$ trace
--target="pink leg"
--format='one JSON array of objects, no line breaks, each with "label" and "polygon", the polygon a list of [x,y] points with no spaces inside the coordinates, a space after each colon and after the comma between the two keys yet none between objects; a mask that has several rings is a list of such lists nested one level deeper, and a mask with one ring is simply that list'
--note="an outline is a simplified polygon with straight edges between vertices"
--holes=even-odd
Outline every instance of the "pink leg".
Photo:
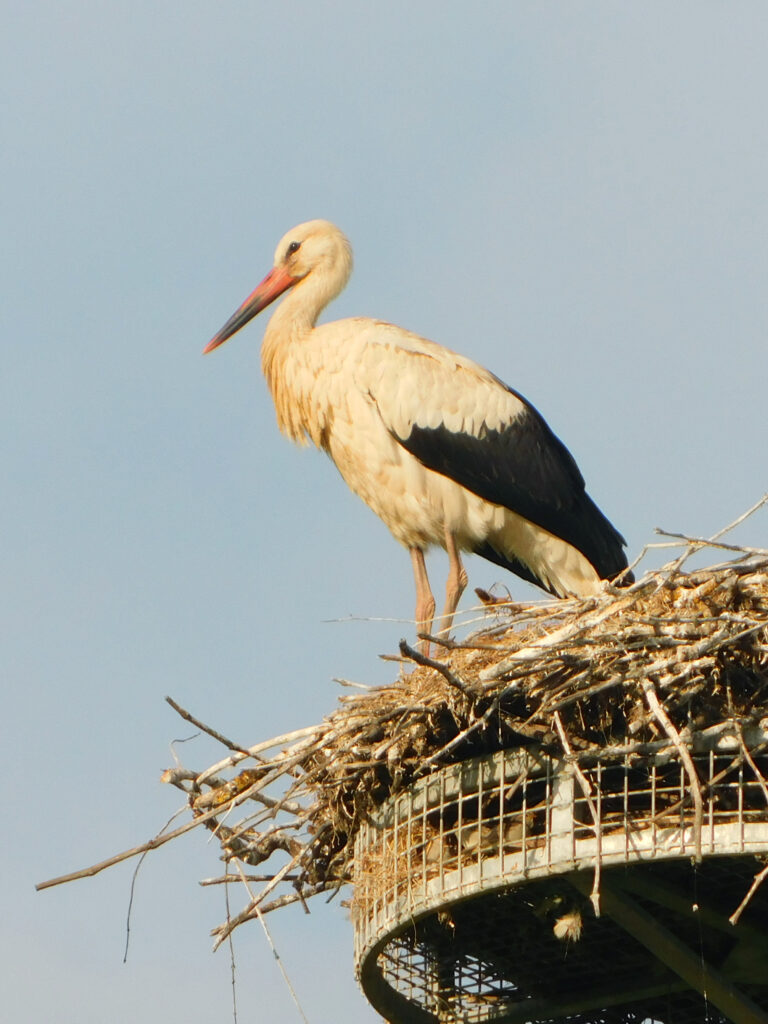
[{"label": "pink leg", "polygon": [[[418,632],[431,633],[432,625],[436,604],[429,584],[423,550],[411,547],[410,551],[416,588],[416,606],[415,617]],[[428,656],[429,652],[429,642],[421,641],[420,646],[424,654]]]},{"label": "pink leg", "polygon": [[462,563],[455,537],[447,528],[445,532],[446,549],[449,560],[449,570],[446,587],[446,600],[439,631],[441,636],[447,636],[450,630],[459,601],[468,581],[467,573]]}]

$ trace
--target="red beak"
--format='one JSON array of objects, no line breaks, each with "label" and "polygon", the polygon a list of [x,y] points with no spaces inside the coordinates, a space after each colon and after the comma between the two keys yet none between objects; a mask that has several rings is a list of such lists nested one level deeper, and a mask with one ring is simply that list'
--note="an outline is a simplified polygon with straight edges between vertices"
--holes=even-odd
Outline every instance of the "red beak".
[{"label": "red beak", "polygon": [[284,292],[298,282],[299,278],[291,277],[283,267],[276,267],[268,273],[264,279],[235,312],[217,334],[212,338],[203,351],[205,355],[226,341],[255,316],[275,300]]}]

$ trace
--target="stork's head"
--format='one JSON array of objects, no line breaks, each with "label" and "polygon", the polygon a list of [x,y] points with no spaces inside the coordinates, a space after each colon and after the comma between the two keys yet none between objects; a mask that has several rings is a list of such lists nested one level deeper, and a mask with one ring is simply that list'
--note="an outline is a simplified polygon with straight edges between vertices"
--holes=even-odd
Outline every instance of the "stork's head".
[{"label": "stork's head", "polygon": [[278,244],[275,254],[273,268],[204,349],[205,354],[219,346],[287,290],[303,282],[314,281],[314,297],[307,296],[307,305],[313,317],[344,287],[352,270],[352,254],[350,244],[342,232],[333,224],[324,220],[313,220],[301,224],[285,234]]}]

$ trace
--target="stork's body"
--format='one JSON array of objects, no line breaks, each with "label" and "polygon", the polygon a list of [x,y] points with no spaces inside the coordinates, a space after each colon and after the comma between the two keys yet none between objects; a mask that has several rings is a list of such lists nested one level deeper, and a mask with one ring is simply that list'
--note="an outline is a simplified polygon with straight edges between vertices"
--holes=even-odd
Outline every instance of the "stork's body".
[{"label": "stork's body", "polygon": [[416,623],[429,633],[435,606],[426,575],[424,551],[435,544],[448,550],[450,566],[441,630],[448,631],[466,579],[459,550],[473,551],[559,596],[586,596],[599,590],[601,579],[613,577],[627,567],[622,538],[586,494],[583,480],[571,455],[529,403],[479,364],[402,329],[377,320],[353,318],[315,326],[319,313],[346,285],[353,264],[348,242],[337,228],[325,221],[313,221],[294,228],[278,244],[273,269],[205,349],[215,348],[286,290],[291,289],[270,320],[262,344],[262,367],[273,398],[280,430],[300,445],[310,441],[330,455],[349,487],[367,503],[411,554],[417,590]]}]

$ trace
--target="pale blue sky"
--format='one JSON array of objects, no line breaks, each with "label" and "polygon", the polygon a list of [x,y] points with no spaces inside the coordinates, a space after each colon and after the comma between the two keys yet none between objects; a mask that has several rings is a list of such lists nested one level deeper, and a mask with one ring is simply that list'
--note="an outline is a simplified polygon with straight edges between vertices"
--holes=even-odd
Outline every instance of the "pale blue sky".
[{"label": "pale blue sky", "polygon": [[[2,276],[2,596],[6,803],[1,958],[6,1019],[63,1024],[227,1020],[230,1003],[228,954],[211,955],[208,930],[224,917],[223,896],[196,883],[218,871],[217,848],[199,833],[149,858],[139,875],[128,964],[121,964],[130,866],[41,895],[32,885],[149,838],[181,802],[157,777],[170,762],[169,741],[192,732],[162,702],[166,693],[243,744],[318,720],[337,699],[333,676],[384,683],[393,670],[376,655],[395,650],[414,605],[409,559],[318,453],[294,449],[279,435],[259,367],[260,320],[208,358],[200,350],[268,268],[277,239],[308,217],[330,217],[347,232],[356,250],[356,275],[329,313],[387,318],[476,358],[532,400],[575,454],[594,497],[638,552],[657,526],[705,535],[728,523],[768,489],[766,412],[768,297],[768,10],[763,2],[604,2],[404,3],[42,3],[6,3],[0,16]],[[316,903],[309,919],[297,911],[272,917],[275,940],[312,1024],[375,1020],[353,982],[351,929],[342,908]],[[236,934],[240,1022],[299,1020],[259,929],[256,924]],[[508,583],[520,598],[535,592],[485,562],[469,560],[471,586]],[[178,749],[188,766],[201,768],[219,756],[212,744],[197,740]],[[745,543],[766,544],[765,512],[734,536]],[[432,558],[435,587],[443,585],[444,558]]]}]

